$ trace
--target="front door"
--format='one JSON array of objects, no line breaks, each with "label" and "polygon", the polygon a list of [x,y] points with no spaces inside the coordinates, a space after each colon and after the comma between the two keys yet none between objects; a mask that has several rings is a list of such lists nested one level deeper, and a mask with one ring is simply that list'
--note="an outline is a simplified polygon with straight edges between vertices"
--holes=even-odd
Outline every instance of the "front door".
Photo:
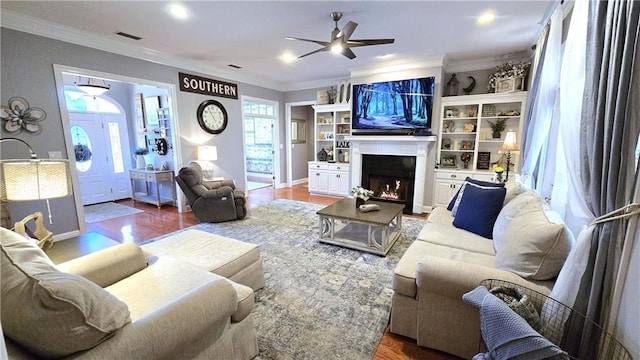
[{"label": "front door", "polygon": [[81,195],[83,205],[88,205],[131,197],[129,182],[125,169],[123,154],[129,154],[127,132],[120,115],[111,115],[95,113],[81,113],[69,112],[72,137],[73,141]]}]

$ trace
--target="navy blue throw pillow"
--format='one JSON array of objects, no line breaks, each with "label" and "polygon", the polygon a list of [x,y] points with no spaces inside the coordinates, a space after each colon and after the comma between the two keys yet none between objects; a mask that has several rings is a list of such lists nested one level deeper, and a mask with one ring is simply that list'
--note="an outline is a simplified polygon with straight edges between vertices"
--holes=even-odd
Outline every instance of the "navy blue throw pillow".
[{"label": "navy blue throw pillow", "polygon": [[[503,183],[497,183],[473,179],[469,177],[466,177],[465,182],[467,182],[486,187],[489,187],[504,188],[505,184]],[[453,208],[460,191],[460,189],[458,189],[458,190],[454,196],[451,200],[447,207],[447,210],[451,211]]]},{"label": "navy blue throw pillow", "polygon": [[498,215],[501,210],[506,193],[505,187],[499,188],[494,187],[488,188],[482,188],[471,184],[467,184],[461,198],[453,223],[455,227],[466,230],[492,240],[493,232],[493,227]]}]

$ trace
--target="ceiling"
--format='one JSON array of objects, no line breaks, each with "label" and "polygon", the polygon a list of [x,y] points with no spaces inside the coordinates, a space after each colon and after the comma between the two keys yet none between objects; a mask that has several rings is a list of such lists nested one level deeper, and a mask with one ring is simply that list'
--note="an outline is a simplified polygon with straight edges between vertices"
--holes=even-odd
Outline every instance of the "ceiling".
[{"label": "ceiling", "polygon": [[[154,61],[280,90],[292,90],[316,87],[324,82],[348,78],[353,71],[436,58],[448,64],[474,64],[480,59],[502,59],[511,54],[528,50],[535,41],[551,2],[546,0],[522,1],[182,1],[190,16],[188,20],[178,20],[169,15],[167,8],[171,2],[160,1],[0,1],[2,11],[2,26],[30,32]],[[352,39],[395,38],[395,44],[353,48],[357,56],[354,60],[329,52],[322,52],[286,64],[278,58],[287,51],[298,56],[316,49],[320,46],[309,42],[285,40],[286,36],[329,41],[334,24],[329,15],[334,10],[344,14],[338,25],[341,29],[349,20],[358,23]],[[485,10],[495,11],[496,19],[492,24],[481,26],[476,24],[477,17]],[[119,31],[142,37],[137,41],[116,35]],[[394,54],[388,59],[381,60],[376,56]],[[230,63],[242,68],[230,68]]]}]

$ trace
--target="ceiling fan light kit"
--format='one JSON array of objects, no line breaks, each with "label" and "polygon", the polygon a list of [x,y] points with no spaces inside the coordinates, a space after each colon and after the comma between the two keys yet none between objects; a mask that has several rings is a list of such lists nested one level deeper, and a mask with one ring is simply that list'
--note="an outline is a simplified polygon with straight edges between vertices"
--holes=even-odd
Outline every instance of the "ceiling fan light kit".
[{"label": "ceiling fan light kit", "polygon": [[354,22],[350,21],[341,29],[338,28],[338,22],[342,17],[342,12],[333,12],[329,15],[334,22],[335,26],[332,32],[330,41],[315,40],[293,37],[287,37],[284,39],[311,42],[323,46],[322,48],[310,52],[299,56],[298,58],[302,58],[319,52],[332,50],[330,51],[334,53],[341,54],[350,59],[356,58],[355,54],[350,48],[377,45],[390,44],[394,43],[394,39],[350,39],[358,24]]}]

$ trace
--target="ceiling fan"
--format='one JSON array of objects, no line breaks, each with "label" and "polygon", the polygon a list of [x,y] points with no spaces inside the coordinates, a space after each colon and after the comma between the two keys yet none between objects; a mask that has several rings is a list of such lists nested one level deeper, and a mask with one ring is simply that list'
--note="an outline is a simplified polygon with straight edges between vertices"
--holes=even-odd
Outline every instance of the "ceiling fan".
[{"label": "ceiling fan", "polygon": [[332,12],[330,15],[332,20],[335,22],[335,27],[332,32],[330,41],[313,40],[293,37],[287,37],[284,39],[304,41],[315,43],[323,46],[324,47],[299,56],[298,58],[302,58],[319,52],[330,50],[335,53],[339,53],[350,59],[356,58],[355,54],[350,48],[375,45],[390,44],[394,43],[394,39],[362,39],[356,40],[350,38],[352,34],[358,25],[357,23],[350,21],[340,30],[338,27],[338,22],[342,17],[342,12]]}]

